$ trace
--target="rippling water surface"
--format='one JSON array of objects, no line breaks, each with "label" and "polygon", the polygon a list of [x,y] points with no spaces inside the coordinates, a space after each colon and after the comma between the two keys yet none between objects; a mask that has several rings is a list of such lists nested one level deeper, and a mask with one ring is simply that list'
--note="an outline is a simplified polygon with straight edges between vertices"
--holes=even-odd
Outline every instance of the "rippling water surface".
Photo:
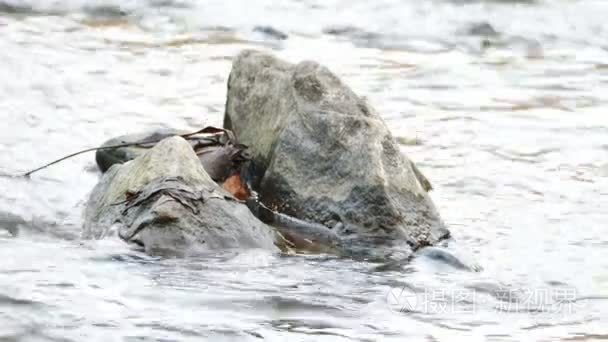
[{"label": "rippling water surface", "polygon": [[255,251],[196,259],[163,259],[143,255],[116,239],[85,241],[78,239],[83,202],[99,177],[91,154],[63,162],[27,180],[0,178],[0,227],[20,231],[18,238],[0,229],[0,339],[10,341],[226,340],[317,341],[587,340],[608,338],[608,25],[605,20],[608,9],[606,1],[431,1],[317,1],[177,1],[0,0],[0,165],[4,173],[25,170],[78,149],[94,146],[113,136],[163,126],[191,129],[221,124],[231,59],[244,48],[264,49],[293,62],[311,58],[328,66],[379,110],[409,157],[413,158],[434,184],[433,198],[455,237],[446,248],[467,262],[481,266],[481,272],[466,272],[424,255],[405,266],[383,265],[319,256],[281,256]]}]

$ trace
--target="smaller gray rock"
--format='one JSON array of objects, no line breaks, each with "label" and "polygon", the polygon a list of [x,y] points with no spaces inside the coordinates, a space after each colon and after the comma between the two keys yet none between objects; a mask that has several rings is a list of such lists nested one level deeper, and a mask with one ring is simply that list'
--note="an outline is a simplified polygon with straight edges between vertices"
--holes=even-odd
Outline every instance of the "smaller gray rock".
[{"label": "smaller gray rock", "polygon": [[152,253],[187,255],[212,250],[235,248],[260,248],[276,250],[274,230],[254,217],[246,206],[235,199],[215,183],[205,171],[190,144],[181,137],[172,137],[164,140],[133,160],[121,165],[114,165],[104,175],[91,194],[85,210],[84,238],[102,238],[116,230],[123,240],[143,246],[147,252]]},{"label": "smaller gray rock", "polygon": [[240,172],[244,163],[249,160],[245,146],[238,143],[231,132],[213,127],[207,127],[197,134],[188,133],[172,129],[164,129],[148,132],[120,136],[106,141],[96,153],[96,161],[99,168],[102,172],[106,172],[112,165],[125,163],[136,158],[165,138],[178,135],[188,135],[188,141],[198,156],[205,170],[214,181],[222,182],[231,175]]}]

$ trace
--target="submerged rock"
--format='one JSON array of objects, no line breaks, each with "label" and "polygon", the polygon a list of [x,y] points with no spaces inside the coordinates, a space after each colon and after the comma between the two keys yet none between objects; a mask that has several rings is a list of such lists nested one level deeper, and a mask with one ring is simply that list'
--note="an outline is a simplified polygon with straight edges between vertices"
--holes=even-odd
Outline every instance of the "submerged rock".
[{"label": "submerged rock", "polygon": [[495,30],[493,26],[486,22],[478,22],[480,23],[475,23],[470,25],[466,30],[467,35],[477,36],[490,37],[495,37],[500,35],[498,31]]},{"label": "submerged rock", "polygon": [[186,133],[184,132],[173,129],[160,129],[154,131],[125,135],[110,139],[100,146],[105,148],[110,146],[114,146],[122,144],[128,144],[139,143],[138,145],[134,145],[108,149],[101,149],[96,152],[96,163],[102,172],[106,172],[113,164],[121,164],[134,159],[142,154],[155,144],[144,144],[148,141],[158,141],[171,136]]},{"label": "submerged rock", "polygon": [[275,231],[255,218],[246,206],[216,184],[206,172],[190,144],[181,137],[170,137],[160,142],[130,162],[114,165],[106,172],[92,192],[85,211],[84,237],[89,238],[101,238],[116,229],[123,240],[141,245],[150,253],[165,252],[180,254],[187,254],[210,250],[233,248],[262,248],[275,250]]},{"label": "submerged rock", "polygon": [[269,37],[272,38],[279,40],[284,40],[288,38],[288,35],[283,32],[278,30],[273,27],[269,26],[255,26],[253,30],[254,32],[258,32],[264,34]]},{"label": "submerged rock", "polygon": [[252,187],[259,192],[261,201],[271,208],[306,221],[319,223],[334,230],[342,238],[350,238],[354,241],[401,245],[406,241],[413,249],[435,243],[449,235],[427,192],[431,185],[412,162],[401,153],[387,126],[371,106],[358,96],[325,67],[309,61],[293,65],[261,52],[244,51],[235,59],[228,83],[228,93],[224,127],[233,131],[241,142],[249,146],[256,168]]},{"label": "submerged rock", "polygon": [[19,216],[9,212],[0,211],[0,230],[5,229],[13,236],[18,236],[20,231],[20,227],[28,223],[23,218]]},{"label": "submerged rock", "polygon": [[114,164],[121,164],[136,158],[165,138],[177,135],[187,136],[189,142],[200,160],[204,169],[214,181],[224,185],[224,188],[230,189],[232,194],[240,193],[239,199],[245,199],[248,195],[247,189],[243,189],[240,180],[240,173],[249,158],[246,152],[246,146],[237,143],[232,132],[208,126],[197,133],[189,133],[173,129],[165,129],[116,137],[106,141],[96,153],[96,161],[100,171],[105,172]]}]

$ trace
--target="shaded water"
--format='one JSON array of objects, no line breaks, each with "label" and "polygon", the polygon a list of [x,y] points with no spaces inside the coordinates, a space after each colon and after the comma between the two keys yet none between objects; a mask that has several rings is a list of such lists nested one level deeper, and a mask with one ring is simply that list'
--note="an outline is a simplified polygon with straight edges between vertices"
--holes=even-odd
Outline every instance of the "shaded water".
[{"label": "shaded water", "polygon": [[402,144],[402,151],[415,160],[435,186],[432,196],[455,239],[446,247],[464,260],[484,267],[479,273],[461,271],[429,257],[421,257],[403,268],[324,257],[284,257],[256,251],[197,259],[159,259],[140,254],[118,240],[82,241],[78,239],[82,204],[98,178],[92,155],[71,159],[27,180],[0,178],[0,227],[20,229],[18,239],[0,230],[0,339],[29,341],[200,340],[342,341],[407,340],[578,340],[608,338],[608,119],[608,26],[605,22],[608,5],[605,1],[255,1],[167,1],[0,0],[0,165],[3,171],[25,170],[78,149],[94,146],[116,135],[162,126],[190,129],[221,124],[231,58],[245,47],[267,50],[293,62],[311,58],[328,66],[378,109]]}]

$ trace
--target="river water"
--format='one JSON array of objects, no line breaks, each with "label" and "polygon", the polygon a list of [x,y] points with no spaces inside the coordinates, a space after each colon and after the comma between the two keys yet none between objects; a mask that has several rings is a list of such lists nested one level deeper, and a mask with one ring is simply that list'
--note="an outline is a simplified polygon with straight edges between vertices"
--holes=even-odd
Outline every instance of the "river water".
[{"label": "river water", "polygon": [[318,256],[279,256],[260,251],[224,253],[205,258],[168,259],[146,256],[117,240],[85,241],[79,239],[82,206],[98,177],[92,153],[71,159],[26,179],[0,178],[0,227],[19,231],[17,238],[0,229],[0,341],[370,341],[581,340],[608,339],[608,23],[608,3],[602,0],[504,1],[379,0],[219,1],[170,0],[126,1],[44,0],[0,0],[0,167],[4,174],[26,170],[79,149],[95,146],[114,136],[159,127],[193,129],[222,123],[227,81],[232,57],[246,47],[268,51],[292,62],[311,59],[326,65],[381,112],[406,154],[414,160],[435,186],[432,196],[454,237],[446,248],[466,262],[480,266],[480,272],[464,271],[423,255],[404,267]]}]

